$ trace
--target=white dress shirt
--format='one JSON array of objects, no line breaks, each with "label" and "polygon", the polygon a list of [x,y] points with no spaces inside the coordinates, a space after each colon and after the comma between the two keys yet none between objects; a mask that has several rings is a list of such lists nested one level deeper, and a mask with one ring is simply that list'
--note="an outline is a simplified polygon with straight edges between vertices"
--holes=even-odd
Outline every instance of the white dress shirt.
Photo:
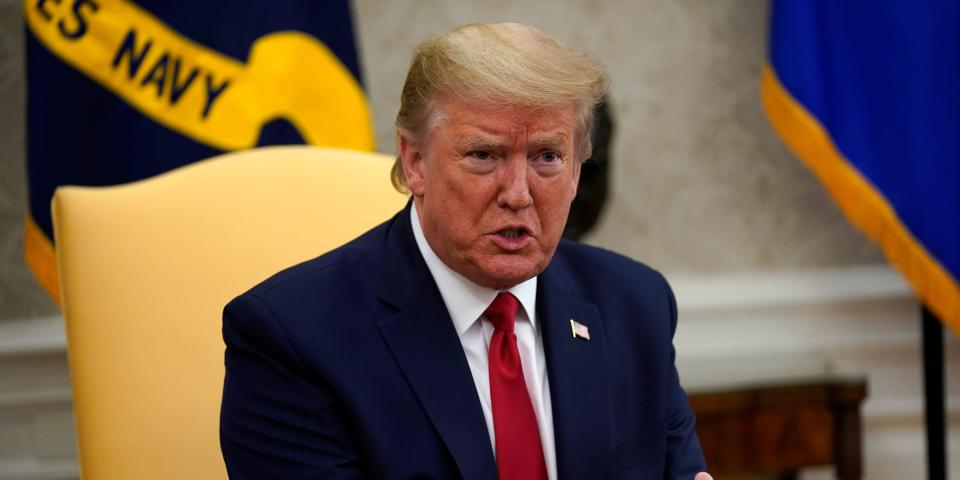
[{"label": "white dress shirt", "polygon": [[[425,239],[416,208],[412,205],[410,218],[417,245],[439,290],[459,337],[473,377],[486,423],[492,448],[496,452],[488,367],[488,350],[494,326],[482,316],[484,312],[498,294],[498,290],[481,287],[451,269],[438,257]],[[525,382],[537,421],[548,478],[553,480],[557,478],[556,457],[549,386],[542,337],[537,323],[536,306],[537,278],[534,277],[507,290],[519,300],[520,306],[514,326]]]}]

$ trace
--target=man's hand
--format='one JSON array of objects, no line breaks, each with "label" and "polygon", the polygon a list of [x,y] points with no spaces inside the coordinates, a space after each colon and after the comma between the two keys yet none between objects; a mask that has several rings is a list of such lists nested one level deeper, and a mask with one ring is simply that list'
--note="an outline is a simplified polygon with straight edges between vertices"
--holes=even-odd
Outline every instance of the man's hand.
[{"label": "man's hand", "polygon": [[713,480],[713,477],[709,474],[705,472],[701,472],[696,475],[696,476],[694,480]]}]

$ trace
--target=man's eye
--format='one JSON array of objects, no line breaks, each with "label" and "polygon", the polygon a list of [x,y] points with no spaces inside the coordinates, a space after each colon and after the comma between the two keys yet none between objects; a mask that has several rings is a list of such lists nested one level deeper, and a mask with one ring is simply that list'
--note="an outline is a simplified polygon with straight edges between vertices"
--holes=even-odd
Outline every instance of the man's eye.
[{"label": "man's eye", "polygon": [[560,160],[560,157],[558,153],[554,152],[545,152],[545,153],[541,155],[543,161],[550,163]]},{"label": "man's eye", "polygon": [[487,160],[491,158],[491,156],[490,152],[484,151],[474,151],[469,153],[469,155],[474,157],[480,160]]}]

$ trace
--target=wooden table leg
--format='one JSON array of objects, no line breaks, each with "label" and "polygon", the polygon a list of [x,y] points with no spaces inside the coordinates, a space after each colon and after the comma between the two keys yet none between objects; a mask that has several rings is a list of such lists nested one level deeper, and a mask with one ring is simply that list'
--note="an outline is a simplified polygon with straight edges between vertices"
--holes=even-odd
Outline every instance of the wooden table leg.
[{"label": "wooden table leg", "polygon": [[835,452],[834,456],[837,476],[838,480],[860,480],[862,476],[861,429],[861,419],[859,401],[853,402],[848,402],[841,398],[839,402],[834,444]]}]

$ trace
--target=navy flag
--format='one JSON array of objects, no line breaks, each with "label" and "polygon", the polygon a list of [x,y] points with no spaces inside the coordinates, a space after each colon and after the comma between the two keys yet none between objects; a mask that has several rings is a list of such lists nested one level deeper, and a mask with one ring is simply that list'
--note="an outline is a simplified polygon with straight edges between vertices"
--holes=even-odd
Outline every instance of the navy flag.
[{"label": "navy flag", "polygon": [[25,237],[26,261],[53,299],[58,297],[49,201],[57,185],[102,186],[138,180],[228,151],[266,145],[303,143],[367,150],[375,148],[368,103],[363,91],[348,1],[282,0],[187,1],[157,0],[23,0],[27,31],[27,152],[30,202]]}]

